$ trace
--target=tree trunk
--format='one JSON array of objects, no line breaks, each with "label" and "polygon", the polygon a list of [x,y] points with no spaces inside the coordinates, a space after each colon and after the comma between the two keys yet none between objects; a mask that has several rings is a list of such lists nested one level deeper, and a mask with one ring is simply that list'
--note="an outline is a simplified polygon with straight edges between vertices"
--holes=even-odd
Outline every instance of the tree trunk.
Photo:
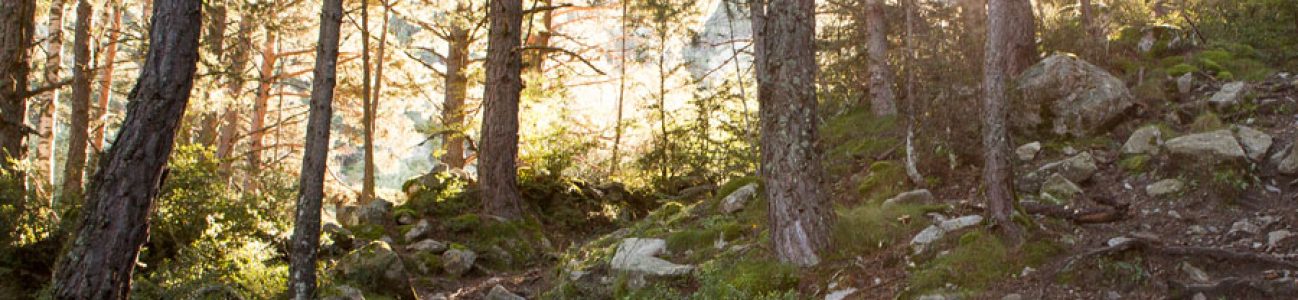
[{"label": "tree trunk", "polygon": [[229,158],[233,152],[240,126],[240,110],[239,99],[241,98],[245,82],[243,75],[250,55],[251,35],[253,25],[251,16],[244,16],[240,21],[238,26],[239,30],[229,62],[230,67],[224,75],[228,78],[227,97],[231,100],[226,105],[222,118],[223,122],[219,135],[217,145],[216,157],[221,160],[220,170],[228,171],[231,162]]},{"label": "tree trunk", "polygon": [[805,267],[817,265],[821,260],[821,254],[830,247],[829,231],[832,221],[832,215],[821,185],[822,171],[816,144],[818,139],[816,90],[815,85],[817,66],[815,59],[815,4],[813,0],[774,0],[765,5],[758,4],[754,12],[754,31],[760,44],[755,63],[759,65],[759,97],[762,133],[761,150],[761,176],[765,184],[765,193],[769,203],[770,232],[774,250],[781,261]]},{"label": "tree trunk", "polygon": [[149,213],[160,187],[164,181],[166,163],[173,148],[176,131],[190,96],[198,56],[199,34],[201,27],[201,2],[189,0],[159,0],[155,8],[148,53],[137,82],[131,93],[126,117],[112,147],[103,158],[92,189],[88,194],[77,235],[55,273],[54,292],[56,299],[129,299],[130,282],[138,253],[148,236]]},{"label": "tree trunk", "polygon": [[278,60],[278,55],[276,47],[278,37],[272,28],[266,27],[266,36],[261,53],[262,58],[259,73],[259,82],[252,115],[249,138],[248,176],[245,188],[251,190],[256,190],[256,177],[260,174],[264,136],[266,132],[265,121],[268,110],[268,103],[272,86],[275,80],[275,66]]},{"label": "tree trunk", "polygon": [[[45,74],[45,83],[51,84],[61,81],[60,74],[62,67],[63,33],[63,22],[64,0],[53,0],[50,7],[47,27],[49,31]],[[41,130],[45,140],[44,152],[41,156],[47,160],[46,164],[48,168],[48,182],[51,187],[57,185],[56,177],[56,160],[57,146],[59,89],[51,93],[50,101],[43,115]]]},{"label": "tree trunk", "polygon": [[917,62],[917,54],[918,48],[915,42],[915,22],[918,17],[916,4],[915,0],[904,0],[903,4],[905,16],[905,73],[905,93],[906,107],[905,111],[907,128],[905,145],[906,149],[905,166],[906,172],[911,182],[917,186],[922,187],[928,185],[917,167],[918,159],[914,143],[916,128],[918,122],[916,102],[920,101],[914,88],[918,81],[916,75],[918,71]]},{"label": "tree trunk", "polygon": [[376,60],[372,93],[369,99],[368,109],[364,112],[364,121],[365,129],[363,191],[371,199],[375,197],[376,183],[375,149],[374,144],[377,114],[383,79],[383,67],[385,60],[386,43],[390,5],[384,1],[383,23],[380,33],[378,51]]},{"label": "tree trunk", "polygon": [[492,0],[489,5],[488,18],[490,22],[486,71],[486,81],[484,103],[484,118],[481,133],[480,162],[479,171],[485,212],[516,221],[524,215],[517,184],[517,173],[516,158],[518,150],[518,117],[520,92],[522,88],[521,71],[521,59],[519,51],[521,34],[522,0]]},{"label": "tree trunk", "polygon": [[965,46],[962,51],[968,60],[974,62],[980,62],[984,61],[983,52],[986,48],[986,8],[987,0],[960,0],[961,10],[960,14],[962,27],[964,28],[962,38]]},{"label": "tree trunk", "polygon": [[896,97],[893,91],[893,73],[888,63],[888,49],[887,28],[883,0],[867,0],[866,9],[866,23],[868,39],[867,43],[869,62],[871,107],[876,116],[888,116],[897,114]]},{"label": "tree trunk", "polygon": [[103,73],[99,83],[98,108],[95,118],[100,124],[94,129],[95,131],[92,141],[94,151],[103,151],[108,124],[107,115],[110,97],[112,92],[112,81],[114,74],[115,61],[121,32],[122,9],[116,1],[113,1],[112,8],[112,18],[109,31],[109,38],[104,54],[104,60]]},{"label": "tree trunk", "polygon": [[90,64],[89,34],[92,9],[89,0],[79,0],[77,7],[74,34],[75,38],[73,49],[74,61],[71,106],[71,112],[69,120],[69,140],[68,152],[64,170],[63,193],[65,199],[76,199],[82,196],[83,174],[86,161],[86,152],[89,122],[90,88],[91,69]]},{"label": "tree trunk", "polygon": [[468,29],[459,26],[451,29],[448,41],[450,45],[446,66],[445,85],[447,90],[444,99],[442,117],[445,128],[443,136],[443,148],[445,153],[440,160],[451,169],[463,169],[465,165],[465,152],[464,148],[465,124],[464,105],[467,94],[467,69],[470,40]]},{"label": "tree trunk", "polygon": [[658,110],[660,121],[660,144],[662,148],[662,153],[659,164],[660,172],[660,180],[667,182],[671,173],[668,162],[671,158],[672,154],[672,150],[668,128],[668,117],[665,106],[667,95],[667,90],[666,86],[669,75],[666,67],[667,49],[666,45],[668,37],[666,31],[669,25],[665,23],[658,24],[659,36],[659,44],[657,65],[659,78],[658,85]]},{"label": "tree trunk", "polygon": [[626,66],[627,44],[628,33],[627,29],[629,26],[628,22],[629,2],[632,0],[620,0],[621,4],[620,26],[620,34],[619,38],[620,46],[618,53],[620,74],[619,79],[619,87],[616,108],[616,115],[614,127],[615,133],[611,156],[609,176],[610,178],[616,175],[618,167],[621,164],[620,159],[620,146],[623,133],[623,111],[626,85]]},{"label": "tree trunk", "polygon": [[[1027,0],[1011,0],[1009,1],[1000,1],[1003,5],[1008,31],[1002,33],[1007,34],[1006,46],[1003,50],[1006,55],[1008,70],[1006,76],[1015,77],[1037,61],[1038,56],[1035,33],[1035,20],[1031,2]],[[991,6],[989,3],[989,11]]]},{"label": "tree trunk", "polygon": [[1083,51],[1089,60],[1095,62],[1099,58],[1097,54],[1099,53],[1100,39],[1094,23],[1094,17],[1091,0],[1079,0],[1080,16],[1080,23],[1085,35],[1085,39],[1082,44],[1084,48]]},{"label": "tree trunk", "polygon": [[[23,214],[26,189],[24,181],[26,177],[18,166],[10,161],[21,161],[25,155],[24,139],[30,131],[24,123],[26,112],[26,93],[28,89],[28,77],[30,69],[30,49],[33,42],[35,15],[35,1],[20,0],[16,1],[0,1],[0,31],[0,191],[0,206],[10,206],[14,208],[10,215],[19,216]],[[0,243],[9,243],[13,235],[16,218],[0,218]]]},{"label": "tree trunk", "polygon": [[984,156],[983,181],[987,203],[989,218],[999,226],[1003,235],[1014,240],[1019,240],[1022,229],[1011,219],[1016,199],[1013,188],[1013,166],[1009,155],[1010,151],[1009,133],[1007,129],[1009,109],[1006,87],[1012,67],[1014,52],[1006,48],[1015,47],[1013,39],[1020,36],[1022,28],[1016,28],[1015,15],[1011,6],[1018,4],[1027,4],[1027,0],[990,0],[988,8],[988,31],[986,57],[984,68],[983,138]]},{"label": "tree trunk", "polygon": [[370,119],[372,109],[370,81],[372,77],[371,69],[369,40],[370,36],[368,22],[368,1],[362,1],[361,8],[361,18],[362,70],[362,124],[363,130],[362,134],[363,142],[363,169],[362,190],[359,196],[360,203],[365,204],[369,203],[374,197],[372,151],[372,140],[373,130]]},{"label": "tree trunk", "polygon": [[300,194],[297,205],[292,240],[289,293],[297,300],[306,300],[315,298],[316,278],[316,256],[320,239],[321,211],[325,173],[328,158],[330,127],[333,112],[332,103],[336,81],[336,70],[342,14],[342,0],[326,0],[323,4],[316,59],[313,78],[309,118],[299,187]]}]

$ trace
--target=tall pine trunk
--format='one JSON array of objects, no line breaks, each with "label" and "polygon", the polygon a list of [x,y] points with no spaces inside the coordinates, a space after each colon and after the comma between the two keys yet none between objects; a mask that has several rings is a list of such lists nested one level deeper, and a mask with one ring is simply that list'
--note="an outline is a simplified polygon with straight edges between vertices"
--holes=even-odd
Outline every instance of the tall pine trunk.
[{"label": "tall pine trunk", "polygon": [[86,152],[88,135],[91,76],[89,34],[92,9],[89,0],[79,0],[76,11],[73,52],[74,60],[71,106],[71,112],[69,120],[69,127],[68,152],[64,170],[63,195],[72,199],[82,196],[83,174],[86,161]]},{"label": "tall pine trunk", "polygon": [[518,152],[519,100],[522,87],[520,47],[522,11],[522,0],[492,0],[489,5],[488,18],[490,22],[486,71],[486,81],[484,103],[484,119],[482,123],[479,173],[485,212],[513,220],[522,218],[524,212],[518,191],[516,157]]},{"label": "tall pine trunk", "polygon": [[370,41],[369,24],[368,1],[361,1],[361,18],[362,86],[362,110],[363,168],[362,189],[359,199],[361,203],[369,203],[374,197],[372,144],[373,130],[370,120],[372,108],[371,96],[371,77],[372,79],[369,39]]},{"label": "tall pine trunk", "polygon": [[[23,214],[24,204],[22,200],[26,195],[25,175],[15,162],[24,159],[26,147],[24,143],[26,136],[31,130],[24,124],[30,67],[30,49],[33,42],[35,1],[23,0],[13,1],[0,1],[0,206],[10,206],[15,209],[10,216],[19,216]],[[0,218],[0,243],[7,243],[13,235],[14,220]]]},{"label": "tall pine trunk", "polygon": [[289,291],[295,300],[306,300],[315,298],[316,280],[316,256],[320,239],[321,211],[325,173],[328,154],[333,95],[336,82],[336,72],[342,11],[342,0],[325,0],[323,4],[314,72],[304,154],[299,185],[299,195],[291,247],[290,278]]},{"label": "tall pine trunk", "polygon": [[104,60],[102,72],[102,76],[99,83],[98,108],[95,118],[100,124],[94,129],[95,133],[92,141],[94,151],[102,151],[104,146],[108,124],[107,119],[108,107],[110,102],[112,81],[114,75],[115,63],[118,46],[120,42],[121,29],[122,9],[116,0],[111,0],[112,18],[108,35],[109,36],[104,54]]},{"label": "tall pine trunk", "polygon": [[256,177],[260,174],[264,137],[266,132],[265,121],[268,110],[268,102],[271,95],[271,88],[275,81],[275,66],[278,60],[278,55],[276,47],[278,36],[271,27],[266,27],[267,38],[264,42],[261,54],[262,58],[259,73],[259,84],[254,104],[249,136],[248,175],[245,188],[249,190],[257,190]]},{"label": "tall pine trunk", "polygon": [[464,148],[465,120],[464,105],[467,94],[467,74],[468,54],[470,39],[468,29],[461,27],[451,28],[448,41],[450,47],[446,63],[445,85],[447,89],[443,104],[442,118],[445,128],[443,142],[444,155],[440,160],[451,169],[463,169],[465,165],[465,152]]},{"label": "tall pine trunk", "polygon": [[813,0],[774,0],[765,5],[759,4],[755,7],[753,23],[756,43],[760,46],[756,52],[757,56],[761,131],[761,177],[765,184],[765,194],[769,202],[770,232],[774,250],[781,261],[804,267],[818,264],[824,251],[830,247],[829,230],[833,219],[821,183],[823,172],[816,144],[818,140],[815,49],[815,4]]},{"label": "tall pine trunk", "polygon": [[998,227],[1004,236],[1018,241],[1022,230],[1011,218],[1017,199],[1013,189],[1013,167],[1010,157],[1010,138],[1007,125],[1009,110],[1007,91],[1007,83],[1012,75],[1015,52],[1009,48],[1017,47],[1013,39],[1023,36],[1021,24],[1015,20],[1014,6],[1026,5],[1028,0],[989,0],[988,13],[986,60],[984,66],[983,140],[984,154],[983,182],[989,217]]},{"label": "tall pine trunk", "polygon": [[[1001,33],[1008,35],[1002,42],[1006,45],[1002,50],[1006,57],[1007,71],[1006,76],[1016,76],[1038,61],[1038,51],[1036,47],[1035,25],[1036,19],[1033,13],[1033,6],[1029,0],[1012,0],[1010,1],[999,1],[1005,17],[1006,28],[1011,30]],[[989,19],[991,15],[990,8],[992,3],[997,1],[989,1]],[[989,20],[988,34],[990,39],[991,21]],[[987,52],[991,56],[994,52]]]},{"label": "tall pine trunk", "polygon": [[616,114],[614,128],[615,132],[611,155],[609,177],[615,176],[621,163],[620,158],[620,146],[623,133],[623,119],[626,84],[626,64],[628,29],[629,25],[628,22],[629,2],[632,0],[621,0],[620,29],[620,34],[619,38],[620,46],[618,53],[620,74],[618,96],[616,106]]},{"label": "tall pine trunk", "polygon": [[131,279],[139,250],[147,239],[151,206],[165,178],[165,167],[174,145],[174,137],[190,96],[198,56],[199,34],[201,27],[201,2],[190,0],[158,0],[155,7],[148,52],[137,82],[131,93],[126,117],[112,147],[103,158],[92,189],[87,195],[78,232],[55,272],[54,293],[57,299],[128,299],[131,288]]},{"label": "tall pine trunk", "polygon": [[382,87],[388,26],[388,20],[391,8],[388,3],[384,1],[383,22],[381,28],[377,53],[372,91],[367,108],[364,113],[365,131],[363,189],[364,193],[371,199],[375,197],[376,183],[375,147],[374,143],[375,137],[377,113]]},{"label": "tall pine trunk", "polygon": [[[45,69],[45,83],[52,84],[61,81],[60,75],[62,67],[63,33],[63,22],[64,0],[52,0],[50,5],[47,27],[49,31],[49,35],[47,39],[48,45]],[[58,111],[60,91],[57,89],[51,92],[50,100],[42,116],[41,136],[45,137],[43,151],[40,156],[48,161],[44,162],[47,168],[48,184],[52,187],[56,185],[56,171],[58,120]]]},{"label": "tall pine trunk", "polygon": [[222,124],[217,141],[216,157],[221,160],[219,164],[221,170],[228,172],[231,161],[230,157],[233,153],[240,127],[240,101],[246,81],[243,76],[250,55],[251,35],[253,25],[251,16],[243,16],[239,22],[237,35],[229,62],[229,68],[224,75],[227,79],[227,96],[230,100],[226,105],[222,118]]},{"label": "tall pine trunk", "polygon": [[893,88],[894,83],[892,70],[888,62],[888,53],[887,25],[885,14],[883,0],[867,0],[866,11],[867,49],[869,61],[871,108],[875,115],[880,116],[897,115],[896,98]]}]

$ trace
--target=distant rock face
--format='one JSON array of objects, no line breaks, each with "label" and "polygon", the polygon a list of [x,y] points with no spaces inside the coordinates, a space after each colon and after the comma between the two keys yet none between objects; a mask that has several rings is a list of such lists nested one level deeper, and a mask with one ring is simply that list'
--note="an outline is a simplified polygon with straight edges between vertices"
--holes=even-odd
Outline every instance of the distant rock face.
[{"label": "distant rock face", "polygon": [[1173,194],[1180,192],[1184,189],[1185,185],[1182,181],[1175,179],[1165,179],[1148,185],[1145,189],[1147,195],[1151,197],[1158,198]]},{"label": "distant rock face", "polygon": [[1261,161],[1269,150],[1273,143],[1273,138],[1269,135],[1261,131],[1245,126],[1236,126],[1235,132],[1239,142],[1249,159],[1253,161]]},{"label": "distant rock face", "polygon": [[1232,82],[1225,85],[1216,93],[1210,98],[1209,102],[1214,108],[1223,109],[1234,106],[1242,102],[1246,93],[1247,85],[1243,82]]},{"label": "distant rock face", "polygon": [[1219,130],[1210,132],[1187,135],[1169,140],[1165,145],[1168,151],[1175,155],[1180,155],[1196,159],[1217,162],[1240,160],[1244,159],[1246,155],[1243,149],[1230,130]]},{"label": "distant rock face", "polygon": [[729,214],[743,209],[749,200],[750,200],[756,197],[758,185],[755,183],[750,183],[732,192],[723,199],[721,203],[721,208],[722,212]]},{"label": "distant rock face", "polygon": [[442,257],[443,267],[444,271],[453,276],[459,276],[464,274],[472,268],[478,254],[466,249],[450,249],[443,253]]},{"label": "distant rock face", "polygon": [[634,272],[662,276],[675,276],[688,274],[694,270],[693,266],[677,264],[655,257],[666,250],[666,240],[647,238],[626,238],[620,244],[611,262],[611,267],[618,271]]},{"label": "distant rock face", "polygon": [[1143,154],[1156,155],[1158,154],[1162,143],[1161,132],[1157,126],[1147,126],[1139,129],[1132,133],[1121,149],[1122,154]]},{"label": "distant rock face", "polygon": [[1133,96],[1121,79],[1100,68],[1070,54],[1057,54],[1047,58],[1023,72],[1015,81],[1017,96],[1015,100],[1015,112],[1009,117],[1014,129],[1020,133],[1031,134],[1044,127],[1052,134],[1061,136],[1068,135],[1078,137],[1101,131],[1112,125],[1133,106]]}]

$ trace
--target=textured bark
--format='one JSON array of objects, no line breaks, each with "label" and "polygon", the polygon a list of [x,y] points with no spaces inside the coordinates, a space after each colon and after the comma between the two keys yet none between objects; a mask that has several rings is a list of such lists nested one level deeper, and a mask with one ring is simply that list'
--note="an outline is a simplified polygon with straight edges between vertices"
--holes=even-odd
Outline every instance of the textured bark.
[{"label": "textured bark", "polygon": [[316,280],[316,256],[320,240],[321,210],[323,195],[324,179],[328,156],[330,125],[333,113],[332,104],[336,79],[336,72],[342,11],[342,0],[325,0],[322,9],[317,51],[313,78],[309,118],[306,132],[304,153],[299,186],[300,195],[297,203],[291,252],[289,294],[298,300],[306,300],[315,298]]},{"label": "textured bark", "polygon": [[1010,145],[1007,119],[1009,114],[1008,98],[1006,88],[1013,65],[1012,51],[1007,47],[1013,47],[1013,40],[1017,35],[1013,31],[1017,30],[1011,7],[1016,1],[1026,5],[1027,0],[990,0],[988,8],[988,23],[987,54],[984,66],[983,140],[984,154],[983,181],[989,216],[1004,232],[1015,239],[1021,230],[1011,219],[1016,199],[1013,188],[1013,167],[1010,155]]},{"label": "textured bark", "polygon": [[987,0],[960,0],[961,14],[960,12],[961,25],[964,29],[961,37],[964,41],[966,47],[962,47],[966,57],[969,61],[980,62],[984,61],[983,53],[986,47],[986,21],[987,13],[986,8]]},{"label": "textured bark", "polygon": [[253,113],[251,120],[249,139],[248,170],[248,179],[244,188],[251,190],[256,190],[255,179],[260,172],[262,156],[263,140],[266,132],[265,121],[268,110],[268,103],[272,86],[275,80],[275,66],[278,60],[278,55],[276,47],[278,35],[270,28],[266,28],[267,36],[261,51],[261,65],[259,71],[259,81],[257,93],[254,100]]},{"label": "textured bark", "polygon": [[522,0],[492,0],[489,6],[488,16],[490,23],[486,69],[486,81],[484,103],[484,116],[481,141],[479,173],[485,212],[509,219],[519,219],[524,215],[517,184],[516,158],[518,150],[518,117],[520,92],[522,88],[521,71],[521,59],[519,51],[521,34]]},{"label": "textured bark", "polygon": [[[1035,26],[1036,19],[1033,14],[1032,3],[1027,0],[1012,0],[1010,1],[1001,1],[1007,24],[1002,33],[1008,36],[1003,42],[1006,44],[1003,50],[1006,58],[1008,76],[1016,76],[1038,61],[1038,52],[1036,47]],[[998,1],[989,1],[990,4]],[[991,5],[989,4],[989,17]],[[989,55],[995,52],[988,52]],[[989,26],[989,36],[991,30]]]},{"label": "textured bark", "polygon": [[376,181],[375,149],[374,145],[376,120],[383,79],[383,66],[385,62],[385,55],[387,39],[388,21],[391,7],[384,1],[383,23],[381,27],[375,67],[373,87],[364,114],[365,132],[364,143],[363,193],[372,199],[375,195]]},{"label": "textured bark", "polygon": [[367,204],[374,198],[372,150],[372,141],[373,129],[370,121],[371,105],[371,65],[369,41],[370,37],[368,21],[369,17],[368,8],[368,1],[363,1],[360,9],[362,56],[362,113],[363,163],[362,191],[359,196],[360,203]]},{"label": "textured bark", "polygon": [[[544,71],[543,66],[545,59],[551,52],[550,42],[553,36],[554,16],[555,9],[547,9],[541,12],[541,21],[539,24],[531,22],[533,17],[529,17],[528,24],[529,22],[527,46],[539,49],[525,52],[523,57],[524,61],[522,73],[540,73]],[[553,0],[537,0],[533,5],[533,9],[538,5],[545,7],[549,7],[553,5]],[[538,24],[541,28],[537,30]],[[536,31],[534,36],[532,31]]]},{"label": "textured bark", "polygon": [[815,4],[813,0],[774,0],[765,5],[758,4],[754,11],[754,31],[761,46],[755,61],[762,75],[758,75],[761,131],[761,176],[765,184],[765,193],[769,203],[770,232],[774,250],[781,261],[805,267],[819,264],[822,252],[830,247],[829,229],[833,220],[821,183],[823,172],[816,144],[818,133],[816,118],[817,102],[815,84],[817,68],[815,60]]},{"label": "textured bark", "polygon": [[240,107],[239,102],[246,82],[243,76],[251,52],[249,48],[251,44],[251,32],[254,27],[251,16],[244,16],[238,23],[238,33],[229,62],[230,67],[225,74],[227,78],[227,96],[231,100],[226,105],[222,118],[222,124],[217,143],[216,158],[221,159],[220,168],[228,172],[231,160],[227,159],[233,154],[240,126]]},{"label": "textured bark", "polygon": [[77,7],[74,34],[75,38],[73,47],[74,65],[73,71],[72,94],[70,105],[68,152],[64,170],[63,193],[64,197],[80,197],[82,193],[84,171],[87,155],[86,151],[89,126],[89,111],[91,87],[90,79],[92,76],[90,62],[89,34],[92,9],[89,0],[79,0]]},{"label": "textured bark", "polygon": [[112,10],[112,18],[109,31],[109,38],[108,43],[104,52],[104,64],[99,86],[98,110],[96,112],[95,118],[100,123],[95,129],[94,137],[92,138],[93,150],[98,151],[102,151],[108,125],[107,118],[108,107],[111,94],[112,81],[114,73],[115,63],[118,46],[120,42],[122,10],[117,1],[113,1]]},{"label": "textured bark", "polygon": [[904,64],[906,69],[905,76],[905,95],[906,107],[905,111],[907,123],[905,147],[906,148],[905,167],[907,175],[911,182],[917,186],[924,187],[927,183],[917,166],[918,160],[914,141],[918,121],[916,104],[919,100],[915,91],[917,68],[917,50],[915,31],[915,24],[917,17],[917,5],[915,0],[903,0],[903,4],[905,16],[905,60]]},{"label": "textured bark", "polygon": [[467,94],[467,69],[470,40],[467,28],[457,27],[451,29],[448,41],[450,45],[446,63],[445,85],[446,91],[443,104],[442,119],[446,128],[443,141],[444,156],[440,160],[451,169],[463,169],[465,165],[464,137],[465,127],[464,105]]},{"label": "textured bark", "polygon": [[883,0],[866,0],[867,49],[869,61],[871,108],[876,116],[887,116],[897,114],[896,97],[893,89],[894,83],[892,70],[888,63],[888,49],[887,28]]},{"label": "textured bark", "polygon": [[34,29],[35,1],[27,0],[4,0],[0,4],[0,30],[0,170],[6,171],[16,178],[25,178],[9,160],[22,160],[25,156],[25,139],[30,130],[24,123],[26,115],[26,93],[28,89],[28,77],[30,70],[30,50],[33,43]]},{"label": "textured bark", "polygon": [[201,26],[201,2],[189,0],[159,0],[155,8],[149,48],[137,82],[131,93],[126,117],[111,149],[104,156],[82,212],[81,224],[69,250],[56,270],[54,292],[56,299],[128,299],[132,274],[140,248],[147,239],[150,208],[164,179],[165,165],[173,148],[175,134],[189,98],[196,66]]}]

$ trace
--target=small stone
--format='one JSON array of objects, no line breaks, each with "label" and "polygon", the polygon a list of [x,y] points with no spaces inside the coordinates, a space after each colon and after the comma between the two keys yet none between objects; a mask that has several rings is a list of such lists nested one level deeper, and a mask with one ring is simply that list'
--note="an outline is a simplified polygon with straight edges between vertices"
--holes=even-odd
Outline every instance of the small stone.
[{"label": "small stone", "polygon": [[1276,248],[1284,240],[1295,235],[1288,230],[1278,230],[1268,233],[1267,245],[1268,243],[1269,248]]},{"label": "small stone", "polygon": [[1178,92],[1182,94],[1186,94],[1190,93],[1193,87],[1193,73],[1187,73],[1177,78],[1176,84],[1177,83]]},{"label": "small stone", "polygon": [[1191,279],[1196,282],[1201,283],[1208,283],[1212,280],[1210,276],[1206,272],[1199,268],[1193,265],[1188,262],[1183,262],[1178,268],[1184,273]]},{"label": "small stone", "polygon": [[1273,143],[1273,138],[1264,132],[1245,126],[1236,126],[1236,134],[1237,138],[1250,160],[1255,161],[1261,161],[1272,145]]},{"label": "small stone", "polygon": [[1005,295],[1005,296],[1000,299],[1002,300],[1020,300],[1024,299],[1022,295],[1017,293],[1013,293],[1011,294]]},{"label": "small stone", "polygon": [[1205,294],[1201,293],[1197,293],[1192,296],[1191,300],[1208,300],[1208,298]]},{"label": "small stone", "polygon": [[500,285],[495,285],[489,292],[485,298],[485,300],[526,300],[526,298],[514,294],[504,287]]},{"label": "small stone", "polygon": [[1143,154],[1158,155],[1161,143],[1161,132],[1158,127],[1152,125],[1143,127],[1132,133],[1121,149],[1121,154]]},{"label": "small stone", "polygon": [[756,197],[758,185],[755,183],[751,183],[736,190],[725,197],[722,201],[721,206],[722,212],[729,214],[743,209],[749,200]]},{"label": "small stone", "polygon": [[1194,159],[1216,162],[1239,160],[1246,158],[1246,154],[1230,130],[1219,130],[1210,132],[1187,135],[1169,140],[1164,146],[1173,154],[1185,156]]},{"label": "small stone", "polygon": [[1203,226],[1199,225],[1191,225],[1189,228],[1188,233],[1192,235],[1203,235],[1208,233],[1208,232]]},{"label": "small stone", "polygon": [[1180,213],[1175,210],[1169,210],[1168,213],[1169,216],[1176,219],[1183,219],[1182,215]]},{"label": "small stone", "polygon": [[1182,181],[1175,179],[1164,179],[1149,185],[1145,189],[1147,195],[1153,198],[1159,198],[1181,192],[1184,189],[1185,185]]},{"label": "small stone", "polygon": [[452,249],[445,251],[442,255],[443,269],[449,274],[455,276],[463,275],[471,269],[477,257],[475,252],[465,249]]},{"label": "small stone", "polygon": [[1106,242],[1106,245],[1110,247],[1115,247],[1122,244],[1136,240],[1128,237],[1120,236],[1119,237],[1115,237],[1110,239]]},{"label": "small stone", "polygon": [[1282,156],[1276,163],[1277,165],[1277,170],[1281,173],[1287,175],[1298,175],[1298,145],[1292,145],[1287,155]]},{"label": "small stone", "polygon": [[1108,291],[1106,294],[1106,299],[1109,300],[1118,300],[1122,299],[1122,295],[1115,291]]},{"label": "small stone", "polygon": [[1061,205],[1071,204],[1072,200],[1084,192],[1081,188],[1071,181],[1057,173],[1050,176],[1043,184],[1040,192],[1043,199],[1052,204]]},{"label": "small stone", "polygon": [[846,289],[840,290],[832,292],[826,295],[824,299],[827,300],[841,300],[845,299],[852,294],[859,290],[855,288],[848,288]]},{"label": "small stone", "polygon": [[1066,155],[1076,155],[1079,151],[1075,148],[1070,145],[1071,146],[1065,146],[1062,150],[1062,152]]},{"label": "small stone", "polygon": [[426,239],[424,240],[407,246],[406,249],[413,252],[427,252],[435,254],[439,254],[447,250],[448,246],[444,243],[431,239]]},{"label": "small stone", "polygon": [[346,285],[341,285],[333,287],[334,295],[322,299],[328,300],[364,300],[365,298],[362,291],[356,288]]},{"label": "small stone", "polygon": [[421,220],[408,231],[404,236],[406,241],[414,241],[418,239],[422,238],[432,231],[432,225],[426,220]]},{"label": "small stone", "polygon": [[1256,224],[1248,220],[1241,220],[1232,224],[1231,229],[1226,234],[1234,234],[1240,232],[1251,234],[1256,234],[1260,232],[1261,228]]},{"label": "small stone", "polygon": [[1224,109],[1238,104],[1243,100],[1247,86],[1244,82],[1232,82],[1225,85],[1208,101],[1216,108],[1219,109]]},{"label": "small stone", "polygon": [[926,189],[921,189],[902,193],[884,201],[883,206],[887,207],[898,204],[926,204],[935,203],[936,199],[930,191]]},{"label": "small stone", "polygon": [[1017,148],[1015,152],[1019,160],[1024,161],[1030,161],[1034,159],[1042,148],[1042,144],[1039,142],[1032,142],[1023,145]]}]

